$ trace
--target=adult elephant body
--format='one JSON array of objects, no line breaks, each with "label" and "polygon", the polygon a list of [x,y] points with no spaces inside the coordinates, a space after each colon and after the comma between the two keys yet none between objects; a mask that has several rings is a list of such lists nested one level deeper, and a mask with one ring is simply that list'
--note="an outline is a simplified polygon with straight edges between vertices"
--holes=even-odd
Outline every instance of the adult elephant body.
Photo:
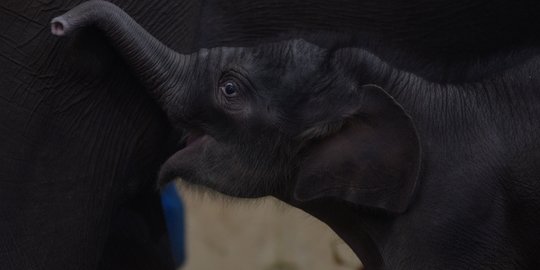
[{"label": "adult elephant body", "polygon": [[[165,147],[170,130],[159,109],[147,99],[144,92],[117,55],[97,32],[89,31],[67,42],[52,37],[48,31],[50,19],[76,5],[78,1],[2,1],[0,8],[0,108],[0,269],[171,269],[172,263],[166,239],[155,178],[157,168],[167,152]],[[180,49],[190,46],[190,30],[173,37],[161,25],[164,21],[178,28],[195,29],[186,11],[197,7],[188,2],[160,1],[139,1],[125,7],[174,47]]]},{"label": "adult elephant body", "polygon": [[[533,1],[523,1],[518,3],[510,0],[487,1],[483,0],[434,1],[426,0],[400,1],[390,0],[364,0],[360,1],[342,0],[326,1],[322,0],[298,1],[277,0],[269,2],[242,0],[233,2],[222,0],[207,0],[201,10],[200,34],[196,40],[196,48],[207,48],[223,46],[251,46],[278,39],[305,38],[323,46],[327,44],[335,45],[335,40],[328,39],[328,35],[334,38],[336,33],[360,37],[350,43],[354,46],[367,46],[378,55],[410,71],[421,72],[423,65],[452,67],[462,65],[464,61],[485,57],[489,58],[498,52],[525,46],[538,45],[540,39],[537,34],[540,30],[540,23],[536,14],[540,10],[540,6]],[[398,63],[394,58],[403,58],[405,53],[415,64]],[[318,33],[324,37],[312,39],[314,33]],[[391,51],[399,50],[400,54],[396,56]],[[430,72],[444,73],[444,69]]]}]

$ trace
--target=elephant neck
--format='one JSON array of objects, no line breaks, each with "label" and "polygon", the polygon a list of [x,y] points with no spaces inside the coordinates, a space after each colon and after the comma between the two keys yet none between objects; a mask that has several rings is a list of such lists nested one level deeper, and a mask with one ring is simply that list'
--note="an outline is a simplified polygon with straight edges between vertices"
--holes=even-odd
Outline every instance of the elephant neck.
[{"label": "elephant neck", "polygon": [[540,97],[537,93],[538,83],[534,81],[540,60],[540,50],[525,49],[492,56],[492,58],[462,63],[433,64],[433,71],[426,71],[428,67],[418,71],[411,71],[400,68],[393,64],[364,49],[344,49],[347,57],[339,57],[349,66],[348,71],[352,70],[352,74],[361,84],[375,84],[381,87],[396,100],[422,129],[426,130],[434,128],[445,129],[444,132],[451,132],[446,124],[450,121],[469,122],[471,117],[475,120],[499,121],[504,120],[496,115],[504,112],[515,117],[512,122],[512,126],[524,119],[529,119],[531,115],[526,115],[514,110],[515,106],[537,107]]},{"label": "elephant neck", "polygon": [[[526,131],[538,128],[535,120],[540,113],[540,109],[537,105],[540,101],[540,96],[537,92],[539,85],[536,74],[540,63],[540,52],[529,50],[517,52],[515,58],[510,54],[498,56],[475,65],[484,66],[484,72],[473,71],[480,68],[470,67],[474,64],[463,65],[463,73],[476,73],[473,75],[453,76],[452,80],[448,80],[400,69],[366,50],[360,49],[343,49],[345,54],[338,58],[348,73],[361,84],[375,84],[381,87],[398,102],[411,117],[420,136],[423,152],[449,152],[448,160],[453,158],[460,163],[460,155],[456,146],[463,147],[458,150],[468,152],[471,148],[462,143],[490,139],[503,142],[499,146],[520,140],[524,146],[528,144],[536,144],[536,139]],[[505,151],[509,149],[495,149],[493,144],[481,146],[487,155],[491,155],[493,151]]]}]

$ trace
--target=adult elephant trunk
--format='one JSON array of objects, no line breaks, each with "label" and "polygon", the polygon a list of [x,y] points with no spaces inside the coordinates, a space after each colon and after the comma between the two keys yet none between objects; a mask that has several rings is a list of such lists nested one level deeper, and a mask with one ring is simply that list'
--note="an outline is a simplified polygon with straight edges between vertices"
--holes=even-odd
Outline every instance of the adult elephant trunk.
[{"label": "adult elephant trunk", "polygon": [[174,94],[174,87],[182,75],[182,67],[188,64],[189,56],[177,53],[163,44],[151,35],[119,7],[109,2],[97,0],[92,0],[81,4],[64,14],[51,20],[51,33],[58,36],[66,36],[78,29],[87,26],[95,26],[102,30],[126,61],[160,105],[165,106],[167,97]]}]

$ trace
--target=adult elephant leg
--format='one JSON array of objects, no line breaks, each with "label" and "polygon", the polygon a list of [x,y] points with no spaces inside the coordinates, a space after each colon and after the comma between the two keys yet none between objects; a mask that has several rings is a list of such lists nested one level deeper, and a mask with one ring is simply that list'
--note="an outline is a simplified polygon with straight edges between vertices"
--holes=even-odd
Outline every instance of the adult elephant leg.
[{"label": "adult elephant leg", "polygon": [[[114,258],[105,250],[106,246],[121,244],[115,227],[119,217],[134,213],[134,220],[141,220],[148,229],[148,245],[158,245],[159,236],[166,227],[137,202],[147,201],[160,206],[155,183],[157,168],[167,154],[165,142],[169,129],[159,109],[149,100],[139,84],[109,46],[82,46],[74,49],[82,36],[62,42],[48,33],[50,19],[77,4],[58,1],[45,3],[30,1],[5,1],[0,4],[0,26],[2,30],[0,37],[0,152],[0,264],[2,269],[95,269]],[[188,2],[165,1],[140,1],[124,6],[148,28],[178,51],[191,48],[190,29],[195,29],[186,14],[196,14],[197,5],[192,5]],[[168,22],[171,27],[186,28],[185,34],[173,36],[159,26],[158,20]],[[92,35],[89,40],[102,39],[101,35]]]}]

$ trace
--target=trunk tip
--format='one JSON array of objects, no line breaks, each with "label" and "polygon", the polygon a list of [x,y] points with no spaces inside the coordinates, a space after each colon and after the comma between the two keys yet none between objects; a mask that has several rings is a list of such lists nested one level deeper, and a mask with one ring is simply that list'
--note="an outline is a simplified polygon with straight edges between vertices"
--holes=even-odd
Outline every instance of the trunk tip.
[{"label": "trunk tip", "polygon": [[67,21],[63,16],[58,16],[60,17],[56,17],[51,20],[51,32],[53,35],[60,36],[65,36],[69,34],[69,25]]}]

